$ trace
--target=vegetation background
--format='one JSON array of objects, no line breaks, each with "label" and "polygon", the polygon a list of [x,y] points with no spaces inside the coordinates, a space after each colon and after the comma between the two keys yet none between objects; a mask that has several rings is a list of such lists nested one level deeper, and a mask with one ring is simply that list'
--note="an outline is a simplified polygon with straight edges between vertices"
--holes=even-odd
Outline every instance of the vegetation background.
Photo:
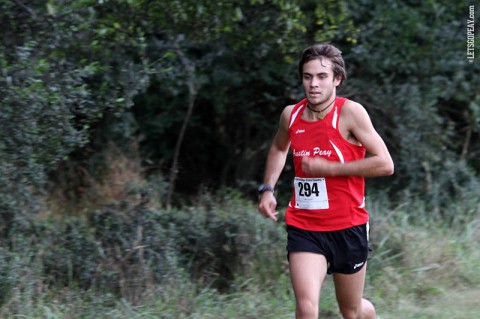
[{"label": "vegetation background", "polygon": [[[366,294],[376,305],[380,318],[472,318],[480,314],[480,159],[480,59],[467,60],[467,23],[474,18],[477,31],[478,5],[468,1],[430,0],[346,1],[242,0],[236,1],[178,0],[0,0],[0,318],[293,318],[294,302],[289,282],[283,222],[264,221],[256,211],[256,187],[261,180],[266,153],[276,128],[281,109],[303,97],[296,64],[303,48],[315,42],[333,43],[343,51],[349,77],[339,93],[364,105],[390,150],[396,165],[395,176],[367,180],[368,205],[371,216],[373,254],[370,258]],[[331,281],[322,292],[321,318],[338,318]],[[288,164],[277,186],[280,206],[288,202],[292,166]]]}]

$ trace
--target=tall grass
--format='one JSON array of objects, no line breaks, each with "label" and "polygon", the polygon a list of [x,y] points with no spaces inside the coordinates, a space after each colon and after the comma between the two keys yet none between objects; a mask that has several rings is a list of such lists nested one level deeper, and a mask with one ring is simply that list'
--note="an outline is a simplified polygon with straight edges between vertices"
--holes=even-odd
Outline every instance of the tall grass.
[{"label": "tall grass", "polygon": [[[65,221],[37,220],[38,243],[26,237],[17,237],[18,250],[2,249],[2,287],[6,287],[0,317],[5,318],[293,318],[294,300],[290,286],[285,255],[285,232],[282,223],[274,223],[259,216],[254,203],[232,192],[220,194],[203,194],[198,198],[197,205],[169,211],[144,210],[139,214],[134,208],[118,207],[93,212],[90,219],[78,218]],[[374,302],[382,319],[399,312],[407,319],[409,308],[412,313],[428,306],[451,290],[474,289],[480,282],[479,218],[474,218],[462,224],[443,224],[436,218],[410,218],[416,207],[422,207],[421,203],[413,202],[396,208],[378,209],[387,206],[379,199],[370,203],[372,212],[371,243],[375,251],[369,261],[369,269],[365,294]],[[321,302],[323,318],[337,318],[332,282],[327,280]]]},{"label": "tall grass", "polygon": [[[389,207],[385,201],[379,200],[371,204],[375,212],[372,221],[372,241],[375,251],[369,263],[369,277],[367,292],[373,295],[373,299],[381,312],[386,314],[381,318],[431,318],[422,316],[425,308],[452,291],[472,290],[480,291],[477,287],[480,283],[480,206],[478,200],[469,202],[452,202],[449,207],[444,207],[452,217],[446,218],[430,213],[424,201],[413,199],[393,208],[381,211],[382,207]],[[455,309],[455,306],[437,304],[437,307],[444,307],[454,311],[459,311],[454,318],[462,318],[460,313],[466,309]],[[388,315],[399,311],[402,315]]]},{"label": "tall grass", "polygon": [[[11,223],[16,227],[9,238],[2,238],[0,249],[0,318],[293,318],[294,298],[290,284],[285,250],[286,234],[282,216],[277,224],[258,215],[255,202],[232,190],[214,192],[202,191],[196,198],[174,209],[163,209],[161,203],[164,183],[158,180],[144,180],[135,159],[129,159],[120,153],[109,157],[109,168],[104,170],[102,179],[91,178],[86,182],[91,188],[73,202],[54,193],[46,200],[48,209],[29,219],[20,215]],[[480,212],[479,201],[474,189],[464,193],[462,198],[440,207],[418,197],[407,195],[395,202],[379,193],[367,203],[371,214],[371,245],[374,251],[370,258],[365,294],[376,305],[380,318],[437,318],[442,306],[455,318],[466,318],[467,310],[437,302],[467,291],[469,296],[479,296],[480,272]],[[329,276],[322,293],[321,318],[338,318],[333,283]]]}]

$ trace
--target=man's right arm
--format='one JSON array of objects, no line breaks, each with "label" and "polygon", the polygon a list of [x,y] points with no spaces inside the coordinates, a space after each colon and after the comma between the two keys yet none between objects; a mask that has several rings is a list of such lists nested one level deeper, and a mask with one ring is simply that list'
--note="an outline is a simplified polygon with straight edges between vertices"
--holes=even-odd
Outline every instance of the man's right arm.
[{"label": "man's right arm", "polygon": [[[263,183],[274,188],[275,185],[284,167],[288,153],[290,142],[288,131],[290,116],[293,106],[293,105],[286,107],[283,111],[280,119],[279,128],[274,138],[268,153]],[[275,211],[277,203],[273,193],[269,191],[266,191],[261,194],[259,205],[259,210],[265,218],[270,218],[276,221],[278,212]]]}]

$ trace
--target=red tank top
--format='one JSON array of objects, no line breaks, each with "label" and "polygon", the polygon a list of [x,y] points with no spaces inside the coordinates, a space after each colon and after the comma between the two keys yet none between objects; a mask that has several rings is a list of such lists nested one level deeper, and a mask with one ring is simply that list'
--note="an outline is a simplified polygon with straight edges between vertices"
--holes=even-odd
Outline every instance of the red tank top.
[{"label": "red tank top", "polygon": [[346,99],[337,97],[333,108],[324,119],[312,122],[302,119],[301,115],[307,104],[306,98],[295,105],[290,116],[289,133],[293,155],[295,173],[294,188],[291,200],[286,211],[286,224],[306,230],[317,231],[330,231],[343,229],[367,223],[369,219],[368,213],[365,207],[364,189],[365,183],[363,177],[356,176],[336,177],[307,177],[301,167],[302,157],[307,156],[311,157],[320,156],[328,160],[342,163],[364,158],[366,151],[364,147],[353,144],[344,139],[339,130],[339,123],[341,111]]}]

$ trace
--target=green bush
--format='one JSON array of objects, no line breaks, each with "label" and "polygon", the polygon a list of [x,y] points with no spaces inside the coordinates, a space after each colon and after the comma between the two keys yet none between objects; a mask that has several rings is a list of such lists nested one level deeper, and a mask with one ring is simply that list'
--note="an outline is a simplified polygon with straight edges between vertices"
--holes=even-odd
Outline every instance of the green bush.
[{"label": "green bush", "polygon": [[[194,199],[195,204],[171,210],[156,209],[147,201],[142,203],[121,201],[98,207],[82,217],[71,216],[65,219],[34,219],[28,228],[21,228],[12,239],[12,245],[0,250],[0,285],[2,292],[0,315],[6,317],[21,314],[31,318],[43,318],[49,313],[60,318],[92,318],[104,316],[112,318],[218,318],[241,317],[287,318],[292,316],[294,299],[289,282],[285,253],[285,233],[283,224],[266,220],[257,213],[255,204],[230,191],[213,194],[205,192]],[[372,215],[371,243],[375,251],[370,259],[365,293],[377,306],[380,312],[400,311],[406,304],[414,306],[426,305],[450,289],[474,287],[480,283],[477,269],[480,258],[476,239],[479,235],[478,210],[453,224],[428,215],[425,204],[415,199],[395,208],[386,198],[379,197],[367,203]],[[329,317],[336,313],[333,291],[329,276],[322,301],[322,314]],[[457,203],[450,208],[459,212],[472,208],[475,204],[464,205]],[[412,218],[412,212],[418,214],[417,218]]]},{"label": "green bush", "polygon": [[12,277],[17,270],[14,260],[21,255],[18,249],[29,249],[31,262],[25,264],[26,270],[36,265],[35,279],[43,285],[57,289],[65,287],[99,291],[103,293],[112,293],[131,302],[139,302],[147,291],[185,271],[199,288],[210,287],[225,292],[230,290],[240,278],[252,278],[258,284],[276,280],[285,271],[281,264],[285,257],[284,248],[283,228],[277,224],[269,223],[259,216],[254,206],[234,193],[226,193],[222,195],[212,195],[207,193],[199,196],[197,206],[179,209],[159,210],[150,208],[144,203],[133,205],[127,202],[113,202],[82,217],[70,217],[64,220],[36,220],[28,230],[29,237],[18,235],[25,243],[10,250],[3,249],[0,257],[5,260],[0,277],[0,285],[8,291],[19,285]]}]

